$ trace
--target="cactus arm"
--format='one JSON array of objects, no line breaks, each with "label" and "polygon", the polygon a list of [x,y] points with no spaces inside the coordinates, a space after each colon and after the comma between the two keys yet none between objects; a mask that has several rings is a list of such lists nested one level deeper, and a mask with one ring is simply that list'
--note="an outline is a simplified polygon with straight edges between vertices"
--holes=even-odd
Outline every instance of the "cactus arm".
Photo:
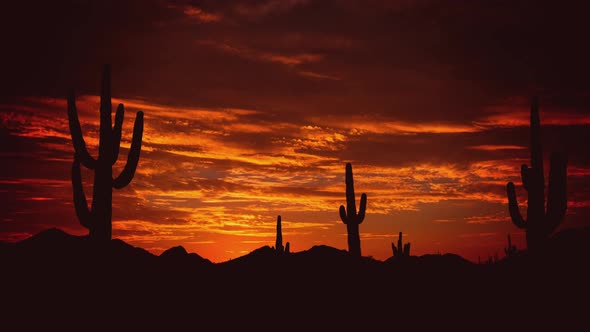
[{"label": "cactus arm", "polygon": [[344,224],[348,224],[348,218],[347,216],[345,207],[341,205],[339,210],[340,216],[341,219]]},{"label": "cactus arm", "polygon": [[547,232],[550,233],[554,231],[564,217],[566,212],[567,206],[566,181],[567,183],[567,159],[564,154],[556,153],[551,154],[550,170],[548,188],[547,211],[546,220]]},{"label": "cactus arm", "polygon": [[75,208],[76,214],[78,218],[81,225],[89,230],[91,226],[91,214],[88,208],[86,197],[83,189],[80,166],[80,162],[76,156],[72,165],[72,177],[73,197]]},{"label": "cactus arm", "polygon": [[394,243],[392,241],[391,245],[393,253],[393,256],[398,256],[398,251]]},{"label": "cactus arm", "polygon": [[115,123],[113,129],[113,133],[112,138],[113,136],[112,146],[113,150],[112,160],[112,164],[115,164],[118,158],[121,139],[122,128],[122,124],[124,119],[124,108],[123,104],[119,104],[116,113],[115,119]]},{"label": "cactus arm", "polygon": [[411,243],[408,243],[404,245],[404,253],[405,251],[404,255],[406,256],[410,256],[410,251]]},{"label": "cactus arm", "polygon": [[364,221],[366,209],[367,197],[365,193],[364,192],[361,196],[361,198],[359,210],[358,212],[357,219],[358,224],[360,224]]},{"label": "cactus arm", "polygon": [[128,156],[127,162],[122,172],[117,178],[113,180],[113,187],[117,189],[121,189],[130,183],[135,173],[136,169],[139,159],[141,148],[143,129],[143,112],[137,112],[136,119],[134,125],[133,137],[130,149]]},{"label": "cactus arm", "polygon": [[507,185],[507,193],[509,204],[509,211],[511,218],[516,227],[523,229],[526,228],[526,224],[520,212],[517,201],[516,196],[514,184],[510,181]]},{"label": "cactus arm", "polygon": [[73,90],[71,90],[68,95],[67,101],[68,107],[68,113],[69,127],[71,135],[74,148],[80,162],[86,167],[90,169],[94,169],[96,164],[96,160],[90,155],[88,151],[83,137],[81,128],[78,116],[75,99],[75,95]]}]

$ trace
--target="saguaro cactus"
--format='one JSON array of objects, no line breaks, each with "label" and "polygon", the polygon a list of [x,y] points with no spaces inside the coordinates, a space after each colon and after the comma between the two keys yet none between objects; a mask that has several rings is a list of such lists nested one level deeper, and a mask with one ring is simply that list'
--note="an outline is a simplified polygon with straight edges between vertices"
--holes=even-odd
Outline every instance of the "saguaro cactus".
[{"label": "saguaro cactus", "polygon": [[278,253],[282,253],[284,252],[284,248],[282,242],[282,230],[281,217],[279,214],[277,218],[276,233],[276,238],[275,249]]},{"label": "saguaro cactus", "polygon": [[275,249],[278,254],[289,253],[290,253],[290,244],[288,241],[285,246],[286,247],[283,247],[282,240],[282,224],[281,217],[282,216],[278,215],[277,220],[276,232],[276,236]]},{"label": "saguaro cactus", "polygon": [[525,221],[520,213],[516,197],[515,188],[512,182],[507,183],[507,192],[510,216],[513,222],[518,228],[525,229],[528,250],[534,250],[543,246],[549,236],[557,227],[565,216],[567,205],[566,189],[567,169],[567,157],[561,153],[552,153],[550,164],[547,207],[545,212],[545,192],[540,126],[540,120],[538,106],[538,98],[533,97],[531,105],[530,118],[530,140],[531,168],[526,165],[521,165],[521,175],[523,186],[528,193],[527,221]]},{"label": "saguaro cactus", "polygon": [[397,244],[397,248],[393,242],[391,244],[394,258],[395,257],[410,256],[410,243],[406,243],[406,244],[402,246],[402,232],[399,232],[399,234]]},{"label": "saguaro cactus", "polygon": [[363,222],[365,215],[367,197],[365,193],[362,194],[360,202],[360,207],[357,214],[355,199],[353,174],[352,171],[352,165],[348,162],[346,165],[346,175],[345,179],[346,187],[346,194],[347,208],[341,205],[339,211],[341,220],[347,227],[349,253],[354,256],[361,256],[359,229],[359,225]]},{"label": "saguaro cactus", "polygon": [[[69,126],[75,153],[72,169],[72,181],[75,210],[81,225],[89,229],[89,237],[94,240],[102,242],[110,240],[112,235],[112,188],[120,189],[128,185],[134,176],[140,154],[143,130],[143,112],[137,112],[134,125],[132,141],[126,165],[120,175],[113,179],[112,174],[112,166],[118,158],[122,127],[124,116],[124,104],[119,104],[116,113],[114,126],[112,126],[112,110],[110,84],[110,66],[106,65],[103,72],[100,103],[100,133],[98,158],[94,159],[89,153],[86,147],[78,117],[74,93],[72,90],[68,97],[68,112]],[[80,163],[89,169],[95,171],[92,206],[89,210],[82,185]]]}]

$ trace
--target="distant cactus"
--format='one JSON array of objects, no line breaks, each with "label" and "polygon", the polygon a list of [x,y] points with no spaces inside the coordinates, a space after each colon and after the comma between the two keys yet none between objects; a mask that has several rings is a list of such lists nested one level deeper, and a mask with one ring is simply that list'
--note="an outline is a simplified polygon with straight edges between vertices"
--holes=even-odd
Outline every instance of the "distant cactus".
[{"label": "distant cactus", "polygon": [[507,237],[508,243],[508,247],[504,249],[506,256],[512,256],[517,254],[518,250],[516,246],[514,245],[512,245],[511,240],[510,234],[508,234]]},{"label": "distant cactus", "polygon": [[393,242],[392,241],[391,245],[393,252],[393,256],[396,257],[405,257],[410,256],[410,243],[405,243],[402,248],[402,232],[399,232],[399,233],[397,245],[397,248]]},{"label": "distant cactus", "polygon": [[550,234],[554,231],[564,218],[567,207],[566,187],[567,175],[567,159],[565,155],[560,153],[551,154],[548,191],[547,209],[545,213],[544,178],[540,126],[540,120],[538,108],[538,100],[535,96],[532,100],[530,116],[530,141],[531,167],[521,165],[521,174],[523,186],[528,193],[527,221],[525,221],[520,212],[516,197],[515,188],[512,182],[507,183],[507,193],[509,204],[509,210],[512,221],[518,228],[525,229],[528,250],[534,250],[543,246]]},{"label": "distant cactus", "polygon": [[[73,196],[76,213],[81,225],[89,229],[89,238],[100,242],[109,241],[112,235],[112,188],[120,189],[128,185],[133,177],[138,163],[141,148],[143,129],[143,111],[137,113],[133,131],[133,137],[127,161],[123,171],[117,178],[112,178],[112,166],[118,158],[122,127],[124,116],[124,109],[123,104],[119,104],[116,112],[114,128],[112,124],[112,110],[110,84],[110,66],[106,65],[104,69],[102,80],[100,110],[100,133],[98,158],[94,159],[88,152],[86,147],[78,117],[74,94],[72,90],[68,97],[68,112],[69,126],[75,153],[72,169],[72,176]],[[95,171],[92,206],[89,211],[82,183],[80,163],[89,169]]]},{"label": "distant cactus", "polygon": [[364,221],[366,207],[367,197],[365,193],[361,194],[360,207],[357,215],[354,189],[354,185],[352,169],[352,165],[349,163],[346,164],[346,175],[345,179],[346,187],[346,195],[347,207],[341,206],[339,211],[341,220],[347,225],[348,243],[349,253],[354,256],[361,256],[360,238],[359,231],[359,225]]},{"label": "distant cactus", "polygon": [[289,254],[290,252],[290,242],[287,242],[285,246],[285,254]]},{"label": "distant cactus", "polygon": [[282,232],[281,217],[279,214],[277,218],[276,233],[276,238],[275,249],[277,253],[282,254],[285,250],[282,243]]}]

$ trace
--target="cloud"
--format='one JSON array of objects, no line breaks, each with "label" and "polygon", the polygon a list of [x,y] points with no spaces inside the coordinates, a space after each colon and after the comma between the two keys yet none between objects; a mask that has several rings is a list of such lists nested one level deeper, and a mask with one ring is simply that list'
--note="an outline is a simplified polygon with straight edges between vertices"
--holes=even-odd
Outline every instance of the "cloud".
[{"label": "cloud", "polygon": [[168,4],[167,7],[169,8],[178,9],[182,11],[187,17],[200,23],[209,23],[218,22],[222,20],[222,15],[218,14],[207,12],[197,6],[187,5]]},{"label": "cloud", "polygon": [[522,150],[527,148],[528,147],[513,145],[477,145],[473,146],[469,146],[468,148],[470,149],[486,151],[510,150]]},{"label": "cloud", "polygon": [[250,18],[255,19],[261,18],[268,15],[275,14],[280,14],[288,11],[298,6],[303,6],[309,3],[309,0],[266,0],[262,1],[248,1],[236,3],[233,9],[237,14]]},{"label": "cloud", "polygon": [[293,66],[317,62],[323,60],[323,55],[319,54],[304,53],[294,54],[281,54],[262,51],[257,50],[243,46],[234,46],[227,43],[221,43],[209,40],[201,40],[197,42],[200,45],[212,47],[223,52],[238,56],[247,59],[280,64],[288,66]]}]

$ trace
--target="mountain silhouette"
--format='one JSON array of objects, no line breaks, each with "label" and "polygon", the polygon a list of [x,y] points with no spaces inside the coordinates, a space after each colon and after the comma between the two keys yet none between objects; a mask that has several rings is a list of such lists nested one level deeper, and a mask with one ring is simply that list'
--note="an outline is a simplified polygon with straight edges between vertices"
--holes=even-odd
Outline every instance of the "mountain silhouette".
[{"label": "mountain silhouette", "polygon": [[[294,328],[314,327],[320,329],[380,326],[393,317],[410,317],[418,311],[421,317],[430,317],[440,324],[459,315],[465,324],[467,317],[482,319],[501,302],[509,300],[519,303],[519,314],[505,313],[494,322],[508,322],[527,313],[544,313],[561,318],[579,308],[573,304],[586,298],[589,288],[587,267],[590,256],[590,229],[563,230],[549,239],[545,252],[522,252],[493,264],[474,264],[455,254],[410,256],[400,259],[377,260],[370,257],[350,255],[346,250],[320,245],[286,255],[279,255],[270,246],[263,246],[243,256],[220,263],[213,263],[195,253],[189,253],[181,246],[175,246],[157,255],[117,239],[99,244],[85,236],[76,236],[52,227],[18,243],[0,243],[0,255],[2,298],[10,306],[3,312],[4,320],[12,321],[25,314],[52,318],[43,322],[43,327],[60,327],[68,320],[63,313],[90,321],[100,312],[106,313],[92,326],[121,326],[121,322],[132,328],[154,328],[153,321],[169,326],[214,326],[218,328],[252,327],[287,322]],[[342,310],[353,307],[354,315],[342,315]],[[527,326],[534,326],[540,322],[533,321]]]},{"label": "mountain silhouette", "polygon": [[184,247],[180,246],[175,246],[163,252],[159,256],[160,264],[163,264],[167,269],[177,271],[175,272],[184,271],[182,272],[191,271],[196,272],[207,268],[213,265],[211,261],[202,257],[195,253],[188,253]]}]

